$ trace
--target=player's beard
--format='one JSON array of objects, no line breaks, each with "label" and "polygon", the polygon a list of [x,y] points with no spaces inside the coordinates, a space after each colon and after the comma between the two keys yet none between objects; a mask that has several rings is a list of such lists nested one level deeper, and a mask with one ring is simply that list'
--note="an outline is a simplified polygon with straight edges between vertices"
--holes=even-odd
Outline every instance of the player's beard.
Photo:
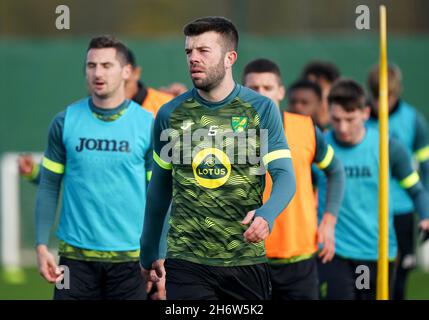
[{"label": "player's beard", "polygon": [[115,88],[107,87],[107,82],[106,85],[106,90],[100,93],[97,93],[96,90],[93,90],[92,93],[94,95],[99,99],[101,100],[105,100],[109,98],[110,98],[115,95],[118,90],[118,88]]},{"label": "player's beard", "polygon": [[191,78],[193,83],[194,87],[203,91],[208,92],[219,85],[224,78],[226,73],[226,72],[223,59],[220,59],[219,63],[218,64],[207,69],[205,73],[206,74],[206,78],[204,79],[200,79],[196,80]]},{"label": "player's beard", "polygon": [[99,94],[94,91],[93,93],[98,99],[103,100],[104,100],[110,97],[109,93],[107,93]]}]

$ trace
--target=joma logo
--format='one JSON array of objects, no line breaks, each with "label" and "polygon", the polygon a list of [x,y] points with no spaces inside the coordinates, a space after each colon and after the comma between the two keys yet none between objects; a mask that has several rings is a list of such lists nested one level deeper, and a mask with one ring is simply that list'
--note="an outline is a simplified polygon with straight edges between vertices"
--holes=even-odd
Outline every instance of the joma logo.
[{"label": "joma logo", "polygon": [[370,177],[372,176],[370,167],[366,166],[358,167],[360,166],[345,166],[345,172],[347,177],[350,178],[355,178]]},{"label": "joma logo", "polygon": [[85,149],[92,151],[94,150],[98,151],[119,152],[130,152],[129,142],[124,140],[120,141],[104,139],[95,139],[79,138],[80,142],[78,146],[76,146],[76,151],[81,152]]}]

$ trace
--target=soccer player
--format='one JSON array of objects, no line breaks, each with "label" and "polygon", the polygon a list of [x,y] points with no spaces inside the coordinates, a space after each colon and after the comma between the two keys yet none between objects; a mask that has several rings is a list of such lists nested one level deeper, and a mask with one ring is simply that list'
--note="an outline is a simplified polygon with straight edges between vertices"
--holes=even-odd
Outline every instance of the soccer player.
[{"label": "soccer player", "polygon": [[[429,144],[427,123],[422,114],[401,98],[402,88],[402,77],[401,72],[398,66],[391,64],[388,67],[388,84],[389,90],[388,97],[389,119],[389,132],[390,136],[396,139],[405,146],[410,157],[414,156],[414,159],[418,162],[423,184],[428,190],[429,186]],[[406,282],[409,271],[413,269],[416,263],[415,250],[415,222],[414,213],[415,209],[412,200],[409,196],[401,187],[397,181],[391,181],[391,196],[394,215],[394,223],[398,244],[399,251],[396,272],[393,296],[395,300],[403,300],[406,286]],[[378,129],[378,103],[379,71],[378,64],[370,70],[368,77],[368,87],[370,95],[371,114],[368,124]]]},{"label": "soccer player", "polygon": [[[157,261],[162,227],[171,198],[172,202],[167,258],[165,264],[167,299],[268,299],[270,295],[269,273],[263,240],[268,236],[275,218],[288,204],[295,192],[295,179],[289,150],[282,127],[279,111],[272,101],[236,83],[232,75],[232,68],[237,58],[238,33],[233,23],[222,17],[203,17],[191,22],[184,27],[186,55],[190,74],[194,88],[162,107],[156,118],[154,128],[154,171],[149,187],[144,227],[142,235],[141,262],[146,279],[154,281],[165,272]],[[265,178],[262,172],[266,166],[273,180],[273,186],[270,200],[262,204],[263,187]],[[263,158],[263,164],[257,159],[252,159],[253,153]]]},{"label": "soccer player", "polygon": [[153,115],[125,97],[125,81],[131,76],[131,68],[127,61],[127,49],[124,44],[109,36],[102,36],[91,39],[86,56],[86,79],[91,95],[69,106],[53,118],[49,132],[48,145],[43,158],[36,207],[37,260],[40,274],[49,282],[59,281],[63,277],[53,255],[48,250],[49,233],[54,221],[61,184],[63,180],[62,206],[58,231],[60,264],[69,267],[70,289],[66,290],[55,289],[54,299],[144,299],[146,295],[144,280],[141,275],[139,263],[139,241],[144,218],[146,186],[152,163],[151,131],[153,126]]},{"label": "soccer player", "polygon": [[[343,79],[334,84],[328,97],[330,107],[332,130],[327,133],[326,137],[329,144],[333,146],[336,154],[345,167],[346,177],[346,183],[344,199],[340,209],[339,217],[336,226],[336,254],[330,263],[319,265],[323,297],[329,299],[375,299],[378,251],[378,221],[379,153],[378,149],[379,141],[379,135],[377,130],[371,127],[366,127],[365,123],[370,114],[370,109],[366,106],[364,92],[361,86],[353,80]],[[420,181],[418,174],[413,170],[410,158],[404,146],[392,138],[389,142],[389,157],[390,173],[408,193],[421,217],[420,226],[426,231],[429,227],[429,195]],[[389,245],[390,275],[392,276],[393,261],[397,254],[397,245],[396,238],[393,228],[393,215],[390,209],[389,224]],[[356,280],[359,265],[368,268],[370,277],[369,288],[357,289]],[[322,208],[324,199],[320,196],[319,203]],[[323,182],[320,189],[324,189]]]},{"label": "soccer player", "polygon": [[[344,182],[344,171],[341,164],[334,155],[332,148],[325,141],[323,134],[314,124],[310,117],[288,112],[282,112],[284,129],[290,150],[293,155],[292,161],[296,178],[296,193],[289,205],[276,219],[271,233],[265,242],[270,269],[273,295],[272,299],[295,300],[318,299],[319,293],[316,254],[319,242],[323,247],[318,256],[326,263],[333,258],[335,251],[334,229],[340,204],[342,199]],[[279,107],[285,95],[285,90],[281,80],[281,74],[278,66],[273,62],[267,59],[256,59],[245,66],[243,76],[243,85],[248,87],[271,99]],[[326,210],[319,228],[317,226],[317,215],[315,199],[312,188],[311,169],[312,163],[316,163],[321,170],[326,174],[329,188]],[[317,100],[317,95],[311,90],[293,85],[289,91],[299,103],[307,106],[309,101],[315,105],[312,100]],[[267,174],[267,183],[264,193],[265,202],[269,197],[272,183]],[[318,86],[311,82],[307,82],[310,87]]]},{"label": "soccer player", "polygon": [[134,53],[130,50],[128,50],[128,63],[130,63],[132,67],[132,72],[130,77],[125,83],[125,94],[128,99],[131,99],[140,105],[146,110],[151,112],[155,117],[160,107],[174,98],[174,95],[157,90],[151,87],[147,87],[144,83],[140,81],[141,75],[141,67],[137,65],[136,59]]},{"label": "soccer player", "polygon": [[317,122],[317,113],[320,109],[322,104],[322,92],[320,86],[316,83],[305,79],[303,80],[299,80],[295,82],[288,88],[287,93],[287,111],[293,113],[311,117],[316,124]]},{"label": "soccer player", "polygon": [[[142,106],[142,108],[150,112],[155,116],[162,105],[171,100],[174,96],[171,94],[162,92],[151,87],[147,87],[140,81],[141,73],[141,67],[138,66],[133,52],[129,48],[126,57],[126,63],[131,65],[131,76],[125,80],[125,97],[132,100]],[[31,155],[21,155],[18,159],[18,165],[20,174],[29,181],[37,185],[39,184],[40,178],[40,164],[36,163]],[[155,291],[155,286],[152,290],[152,284],[148,282],[148,286],[147,290],[149,293],[148,297],[154,299],[165,299],[165,289],[162,282],[156,283],[157,291]],[[180,91],[180,83],[175,83],[170,85]]]},{"label": "soccer player", "polygon": [[157,90],[173,95],[175,97],[180,95],[184,93],[188,90],[186,86],[182,83],[178,82],[175,82],[165,87],[161,87]]},{"label": "soccer player", "polygon": [[304,68],[302,72],[302,78],[315,82],[321,87],[322,91],[322,103],[321,108],[317,111],[316,120],[316,124],[324,131],[329,128],[329,123],[330,119],[328,102],[327,98],[331,87],[334,82],[339,78],[340,72],[338,68],[332,63],[324,61],[310,61]]}]

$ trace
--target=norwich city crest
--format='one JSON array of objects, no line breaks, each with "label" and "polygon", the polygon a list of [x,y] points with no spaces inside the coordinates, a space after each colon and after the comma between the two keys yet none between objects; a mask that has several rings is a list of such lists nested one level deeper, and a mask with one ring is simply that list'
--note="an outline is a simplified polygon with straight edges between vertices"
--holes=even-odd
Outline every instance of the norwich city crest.
[{"label": "norwich city crest", "polygon": [[231,123],[233,131],[236,132],[242,132],[247,128],[248,122],[248,118],[244,116],[233,116],[231,119]]}]

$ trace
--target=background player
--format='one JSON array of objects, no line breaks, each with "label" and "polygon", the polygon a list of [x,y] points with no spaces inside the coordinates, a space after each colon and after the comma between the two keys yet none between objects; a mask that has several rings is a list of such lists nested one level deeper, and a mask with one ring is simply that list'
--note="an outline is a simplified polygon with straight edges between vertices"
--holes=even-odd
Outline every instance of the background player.
[{"label": "background player", "polygon": [[[126,61],[131,67],[131,74],[129,78],[125,80],[125,96],[127,99],[131,99],[140,105],[146,110],[151,112],[155,116],[160,107],[174,97],[172,94],[162,92],[151,87],[147,87],[140,81],[141,75],[141,67],[137,65],[134,53],[129,49],[127,49]],[[36,163],[31,155],[21,155],[18,159],[18,163],[20,174],[31,182],[38,184],[40,180],[40,164]],[[152,283],[148,282],[147,285],[148,297],[155,299],[165,299],[165,287],[162,282],[158,282],[156,286],[159,289],[155,293],[155,286],[152,290]],[[180,83],[171,84],[173,85],[176,91],[181,91]],[[168,92],[168,87],[164,89]]]},{"label": "background player", "polygon": [[86,78],[91,95],[71,105],[55,117],[51,124],[47,149],[43,158],[40,182],[37,195],[36,214],[37,259],[40,273],[48,282],[57,282],[62,276],[54,257],[48,250],[49,233],[54,221],[61,183],[64,179],[60,221],[57,235],[60,240],[60,264],[70,268],[70,290],[55,289],[54,299],[143,299],[146,295],[144,283],[140,273],[139,261],[139,239],[143,223],[145,203],[146,181],[149,176],[152,163],[151,131],[153,116],[134,102],[126,100],[124,86],[131,73],[131,68],[127,61],[127,47],[112,37],[103,36],[92,39],[87,49],[86,66]]},{"label": "background player", "polygon": [[155,116],[162,105],[163,105],[172,99],[174,95],[164,92],[155,89],[151,87],[147,87],[141,80],[141,67],[137,64],[136,59],[134,53],[130,50],[128,50],[128,63],[130,63],[132,67],[132,72],[130,77],[125,83],[125,94],[128,99],[131,99],[142,106],[146,110],[151,112]]},{"label": "background player", "polygon": [[[322,291],[322,297],[329,299],[375,299],[378,250],[378,188],[379,154],[378,150],[379,140],[378,130],[364,125],[370,114],[370,109],[366,106],[364,92],[361,86],[353,80],[343,79],[334,84],[328,97],[330,108],[332,129],[326,135],[327,140],[332,146],[345,168],[346,176],[346,183],[344,199],[341,206],[336,228],[336,255],[330,263],[319,265]],[[429,195],[420,181],[418,175],[412,168],[410,159],[404,147],[395,140],[391,139],[389,143],[389,162],[391,174],[409,194],[421,217],[420,226],[424,229],[429,229],[429,208],[427,204],[429,200]],[[356,286],[357,266],[365,266],[369,269],[370,281],[369,288],[359,290]],[[397,245],[396,238],[393,228],[393,215],[391,210],[389,220],[389,259],[393,262],[397,253]],[[319,203],[321,208],[324,208],[322,192],[320,192]],[[390,263],[390,279],[392,280],[393,263]],[[320,190],[325,190],[321,180]]]},{"label": "background player", "polygon": [[322,104],[322,93],[319,85],[315,82],[303,79],[305,80],[299,80],[291,84],[287,91],[287,110],[292,113],[298,114],[311,117],[316,124],[317,117],[317,113],[320,109]]},{"label": "background player", "polygon": [[[284,129],[289,146],[293,156],[292,161],[295,173],[297,184],[296,194],[289,205],[276,219],[272,232],[265,242],[270,265],[271,280],[273,289],[273,299],[295,300],[318,299],[319,293],[317,266],[315,254],[318,249],[318,241],[322,247],[319,257],[326,263],[333,258],[335,251],[335,241],[334,232],[337,216],[343,193],[344,173],[342,166],[332,152],[332,148],[326,144],[323,134],[314,124],[310,117],[294,114],[287,112],[282,112]],[[279,107],[286,93],[282,84],[280,69],[274,62],[266,59],[257,59],[246,65],[243,74],[243,84],[248,87],[271,99]],[[317,215],[315,197],[312,191],[311,169],[312,163],[316,163],[323,171],[327,177],[329,188],[326,211],[319,229],[317,225]],[[306,87],[299,89],[297,85],[288,91],[294,93],[295,105],[304,105],[307,110],[309,104],[316,105],[317,95]],[[272,182],[268,175],[264,195],[265,201],[269,198]],[[305,81],[312,88],[317,85],[311,82]]]},{"label": "background player", "polygon": [[[402,76],[401,71],[397,65],[390,64],[388,67],[388,83],[389,91],[388,96],[389,118],[389,135],[403,144],[406,148],[410,158],[413,156],[418,163],[420,176],[425,187],[429,189],[429,144],[427,123],[423,115],[412,106],[401,98],[402,90]],[[403,300],[405,295],[406,282],[409,271],[413,269],[416,264],[415,249],[415,222],[414,213],[415,209],[412,200],[409,196],[401,187],[396,180],[391,181],[391,202],[394,212],[394,224],[398,242],[398,247],[399,251],[397,263],[393,296],[397,300]],[[377,64],[370,71],[368,77],[368,87],[370,96],[371,114],[368,124],[378,129],[378,103],[379,69]]]},{"label": "background player", "polygon": [[334,82],[339,78],[340,72],[338,68],[332,63],[324,61],[312,61],[307,64],[304,68],[302,72],[302,78],[315,82],[319,85],[322,91],[322,103],[321,108],[317,111],[316,118],[316,123],[319,127],[323,131],[329,127],[329,119],[330,121],[328,101],[327,98],[331,87]]}]

